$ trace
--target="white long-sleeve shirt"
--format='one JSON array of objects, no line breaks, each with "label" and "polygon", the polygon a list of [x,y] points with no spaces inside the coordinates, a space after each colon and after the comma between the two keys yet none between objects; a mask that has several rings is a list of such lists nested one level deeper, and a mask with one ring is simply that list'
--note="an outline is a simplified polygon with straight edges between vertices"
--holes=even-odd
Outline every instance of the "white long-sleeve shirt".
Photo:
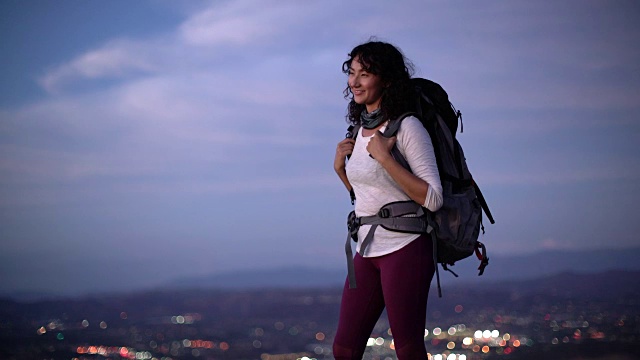
[{"label": "white long-sleeve shirt", "polygon": [[[358,133],[352,155],[346,166],[347,177],[354,190],[356,197],[355,211],[357,217],[376,215],[381,207],[391,202],[411,200],[410,198],[375,159],[371,158],[366,148],[371,137],[362,137],[362,126]],[[437,211],[442,205],[443,201],[441,184],[432,143],[428,133],[417,118],[410,116],[403,120],[398,131],[396,144],[400,152],[407,161],[414,175],[429,183],[426,200],[422,205],[431,211]],[[378,226],[375,232],[373,240],[362,256],[373,257],[385,255],[400,249],[419,237],[419,234],[410,234],[390,231]],[[364,225],[359,228],[357,249],[359,253],[362,241],[369,231],[371,225]],[[386,125],[379,130],[384,132]]]}]

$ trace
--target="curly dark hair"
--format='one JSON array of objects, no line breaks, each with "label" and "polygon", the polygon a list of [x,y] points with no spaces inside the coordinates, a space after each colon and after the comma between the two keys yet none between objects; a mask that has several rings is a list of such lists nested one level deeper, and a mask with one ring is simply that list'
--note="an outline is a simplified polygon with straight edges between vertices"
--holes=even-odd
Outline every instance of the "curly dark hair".
[{"label": "curly dark hair", "polygon": [[[384,84],[389,84],[383,90],[380,106],[381,111],[387,119],[396,118],[408,109],[413,101],[414,89],[410,82],[414,69],[413,65],[402,53],[398,48],[391,44],[371,39],[369,41],[357,46],[348,54],[349,58],[341,65],[343,73],[348,74],[353,60],[357,57],[359,62],[366,71],[379,76]],[[347,110],[346,120],[354,125],[360,124],[360,116],[366,105],[354,102],[353,94],[348,84],[343,92],[345,98],[350,100]]]}]

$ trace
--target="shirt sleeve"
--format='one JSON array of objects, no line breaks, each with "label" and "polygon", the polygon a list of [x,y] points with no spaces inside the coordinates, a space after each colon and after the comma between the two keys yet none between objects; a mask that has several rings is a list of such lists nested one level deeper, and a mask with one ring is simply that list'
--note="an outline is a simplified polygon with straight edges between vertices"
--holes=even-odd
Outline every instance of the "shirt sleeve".
[{"label": "shirt sleeve", "polygon": [[443,205],[443,192],[432,142],[428,132],[417,118],[410,116],[403,120],[397,134],[397,142],[400,152],[405,158],[410,167],[413,174],[425,181],[429,185],[426,197],[423,204],[424,207],[433,212],[437,211]]}]

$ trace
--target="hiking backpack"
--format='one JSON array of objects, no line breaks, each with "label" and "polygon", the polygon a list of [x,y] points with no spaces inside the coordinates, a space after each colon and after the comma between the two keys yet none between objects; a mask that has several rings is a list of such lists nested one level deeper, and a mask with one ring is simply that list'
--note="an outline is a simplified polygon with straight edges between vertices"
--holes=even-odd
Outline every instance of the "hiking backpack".
[{"label": "hiking backpack", "polygon": [[[347,255],[350,287],[355,287],[355,279],[350,239],[357,241],[357,231],[360,225],[371,224],[371,230],[361,244],[362,253],[371,240],[377,226],[381,226],[387,230],[414,233],[429,233],[432,237],[434,249],[434,258],[439,296],[442,297],[437,263],[457,277],[459,276],[448,267],[475,253],[480,261],[479,275],[482,275],[488,263],[485,246],[478,239],[480,231],[484,232],[482,221],[483,209],[491,224],[495,223],[484,198],[468,169],[462,148],[455,137],[460,120],[460,130],[463,131],[461,112],[456,110],[450,102],[447,93],[439,84],[426,79],[415,78],[410,80],[416,89],[415,105],[407,112],[389,122],[382,136],[389,137],[395,136],[403,119],[412,115],[419,119],[429,134],[433,145],[443,191],[443,205],[437,212],[431,212],[412,201],[395,202],[385,205],[377,215],[357,218],[352,210],[348,220],[349,234],[345,245]],[[391,152],[393,156],[402,166],[412,171],[396,145]],[[356,138],[360,125],[349,126],[347,137]],[[353,189],[351,195],[352,204],[356,203]],[[413,213],[416,217],[403,217]]]}]

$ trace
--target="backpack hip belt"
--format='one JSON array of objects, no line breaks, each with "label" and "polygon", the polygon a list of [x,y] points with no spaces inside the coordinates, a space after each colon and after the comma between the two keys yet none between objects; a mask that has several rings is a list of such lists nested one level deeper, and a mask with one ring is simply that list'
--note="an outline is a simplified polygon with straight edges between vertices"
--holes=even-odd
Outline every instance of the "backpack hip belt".
[{"label": "backpack hip belt", "polygon": [[354,210],[349,214],[347,222],[348,230],[345,246],[345,252],[347,257],[349,288],[356,288],[355,272],[353,262],[353,254],[351,246],[351,240],[358,241],[358,230],[361,225],[371,225],[371,227],[361,244],[359,254],[364,255],[367,248],[373,239],[375,231],[378,226],[382,226],[386,230],[398,232],[422,234],[430,232],[429,219],[428,214],[422,206],[413,201],[403,201],[393,202],[383,206],[376,215],[370,216],[356,217]]}]

